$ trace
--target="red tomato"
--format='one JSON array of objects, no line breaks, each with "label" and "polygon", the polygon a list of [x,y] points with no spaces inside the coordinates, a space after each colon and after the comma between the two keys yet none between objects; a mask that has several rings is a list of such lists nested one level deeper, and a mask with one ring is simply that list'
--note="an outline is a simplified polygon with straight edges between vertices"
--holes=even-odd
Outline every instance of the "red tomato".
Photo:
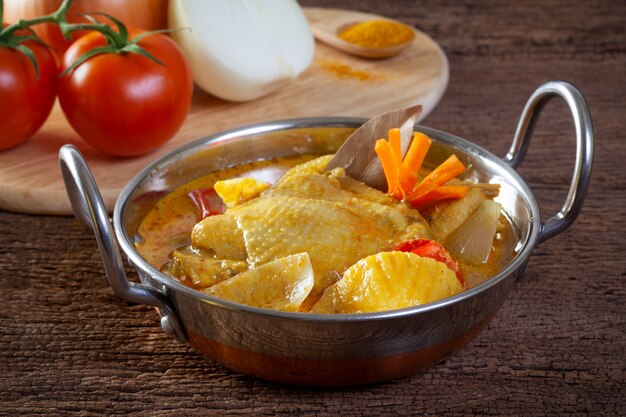
[{"label": "red tomato", "polygon": [[[34,54],[38,64],[39,76],[37,77],[33,64],[24,53],[15,49],[0,46],[0,150],[11,148],[23,142],[35,133],[46,120],[53,106],[56,94],[56,86],[57,66],[53,56],[47,48],[33,41],[27,41],[22,44],[30,49]],[[17,34],[24,35],[24,31]]]},{"label": "red tomato", "polygon": [[393,250],[413,253],[423,257],[427,257],[443,263],[451,270],[455,273],[461,284],[465,287],[466,285],[464,278],[457,263],[451,255],[445,248],[435,241],[427,239],[416,239],[404,242],[395,245],[392,249]]},{"label": "red tomato", "polygon": [[[165,65],[161,65],[146,57],[135,53],[106,53],[93,56],[59,79],[58,90],[59,101],[66,117],[74,129],[84,140],[105,153],[120,156],[132,156],[146,153],[160,146],[176,133],[184,121],[190,108],[193,86],[190,68],[181,50],[169,37],[159,34],[153,34],[142,39],[138,44]],[[104,36],[94,31],[78,39],[65,53],[62,64],[63,71],[85,53],[95,48],[107,45]],[[130,40],[141,32],[136,30],[129,30]]]}]

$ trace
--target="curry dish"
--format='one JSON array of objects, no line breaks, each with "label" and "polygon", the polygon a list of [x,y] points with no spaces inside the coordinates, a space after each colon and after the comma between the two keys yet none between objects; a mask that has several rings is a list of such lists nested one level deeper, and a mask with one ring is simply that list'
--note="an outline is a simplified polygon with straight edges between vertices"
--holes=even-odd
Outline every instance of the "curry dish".
[{"label": "curry dish", "polygon": [[[213,173],[184,185],[162,199],[148,214],[139,228],[138,250],[149,263],[183,284],[216,297],[253,306],[286,311],[320,313],[359,313],[397,309],[426,303],[452,296],[481,283],[499,271],[513,258],[518,239],[512,225],[493,198],[497,193],[497,185],[473,184],[454,179],[452,184],[465,184],[467,191],[462,198],[444,200],[418,208],[349,177],[341,168],[324,171],[331,156],[302,155],[246,164]],[[473,241],[486,235],[489,240],[486,245]]]}]

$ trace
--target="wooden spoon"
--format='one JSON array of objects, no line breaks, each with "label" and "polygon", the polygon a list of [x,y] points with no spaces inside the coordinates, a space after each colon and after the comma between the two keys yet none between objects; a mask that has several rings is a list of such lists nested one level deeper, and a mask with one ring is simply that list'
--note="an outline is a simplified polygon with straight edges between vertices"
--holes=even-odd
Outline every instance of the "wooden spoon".
[{"label": "wooden spoon", "polygon": [[[320,41],[325,43],[332,47],[342,51],[356,56],[368,58],[384,58],[396,55],[411,45],[415,37],[415,30],[411,27],[401,22],[378,15],[348,10],[324,8],[305,8],[304,11],[309,22],[314,36]],[[397,45],[389,47],[365,47],[348,42],[339,37],[339,33],[356,24],[370,20],[383,20],[401,24],[412,30],[413,35],[407,42]]]}]

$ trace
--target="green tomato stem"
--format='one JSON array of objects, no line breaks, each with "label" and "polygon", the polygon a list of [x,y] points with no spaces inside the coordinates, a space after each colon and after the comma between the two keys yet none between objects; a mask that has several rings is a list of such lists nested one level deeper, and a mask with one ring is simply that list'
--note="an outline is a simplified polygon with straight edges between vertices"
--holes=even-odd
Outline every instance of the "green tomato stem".
[{"label": "green tomato stem", "polygon": [[128,42],[127,38],[114,31],[109,25],[103,24],[91,24],[87,23],[83,24],[79,24],[61,23],[59,26],[64,34],[66,33],[70,34],[75,31],[83,30],[86,31],[94,31],[102,33],[112,44],[115,48],[120,49],[124,47]]},{"label": "green tomato stem", "polygon": [[[144,37],[160,33],[170,32],[172,30],[162,30],[143,33],[131,41],[125,25],[113,16],[104,13],[96,12],[84,15],[92,23],[81,23],[73,24],[68,22],[67,15],[70,7],[74,0],[64,0],[56,11],[50,14],[26,20],[23,19],[4,28],[0,28],[0,46],[15,48],[25,54],[32,62],[36,72],[38,72],[37,62],[31,50],[22,43],[28,40],[36,40],[43,43],[33,32],[31,36],[17,36],[15,31],[28,29],[32,26],[44,23],[53,23],[58,26],[66,40],[71,40],[71,33],[79,30],[100,32],[105,38],[109,45],[98,48],[85,54],[64,71],[61,75],[67,74],[83,62],[96,55],[104,53],[133,53],[142,55],[160,65],[166,65],[137,44]],[[111,20],[117,29],[117,31],[110,25],[102,23],[94,18],[93,15],[101,15]],[[0,0],[0,23],[2,21],[4,2]]]},{"label": "green tomato stem", "polygon": [[[26,20],[21,20],[4,28],[0,33],[0,40],[7,39],[16,31],[28,28],[32,26],[44,23],[54,23],[58,25],[64,36],[68,41],[72,32],[79,30],[97,31],[102,33],[117,48],[123,48],[128,42],[127,38],[116,32],[108,25],[100,23],[84,24],[70,24],[67,20],[67,13],[74,0],[64,0],[59,8],[54,12],[50,14]],[[3,0],[0,0],[0,12],[2,12],[3,6]]]},{"label": "green tomato stem", "polygon": [[[8,26],[1,31],[0,32],[0,39],[8,39],[15,31],[28,28],[34,25],[45,23],[58,23],[61,21],[67,21],[66,16],[69,8],[74,0],[64,0],[60,7],[54,12],[50,14],[26,20],[22,19],[15,23]],[[3,8],[3,0],[0,0],[0,13]]]}]

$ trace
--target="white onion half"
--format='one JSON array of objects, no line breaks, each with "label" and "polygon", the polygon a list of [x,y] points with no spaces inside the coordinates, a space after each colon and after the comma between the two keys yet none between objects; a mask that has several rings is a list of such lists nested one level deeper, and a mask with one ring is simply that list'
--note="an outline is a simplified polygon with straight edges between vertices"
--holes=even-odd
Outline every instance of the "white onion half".
[{"label": "white onion half", "polygon": [[276,90],[296,77],[308,67],[312,61],[314,52],[314,40],[309,24],[296,0],[170,0],[168,17],[170,28],[188,28],[192,30],[179,30],[171,34],[184,51],[190,62],[195,82],[203,89],[216,96],[230,101],[248,101],[262,96]]}]

